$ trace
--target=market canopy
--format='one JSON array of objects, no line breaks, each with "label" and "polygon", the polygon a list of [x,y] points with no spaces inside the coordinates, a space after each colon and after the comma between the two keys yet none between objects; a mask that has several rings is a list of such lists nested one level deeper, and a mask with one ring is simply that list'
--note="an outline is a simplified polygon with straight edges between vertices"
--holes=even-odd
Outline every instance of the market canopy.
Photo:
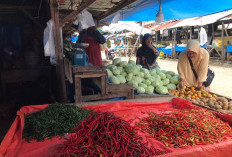
[{"label": "market canopy", "polygon": [[141,31],[141,34],[150,33],[151,33],[151,31],[145,28],[141,28],[143,27],[141,26],[137,23],[130,21],[132,22],[127,22],[119,21],[121,22],[111,24],[108,26],[103,26],[102,29],[103,32],[116,33],[117,33],[127,30],[125,31],[133,32],[137,34],[140,34]]},{"label": "market canopy", "polygon": [[[172,20],[189,18],[203,16],[228,10],[232,8],[232,1],[230,0],[213,1],[209,0],[201,0],[203,1],[195,0],[163,0],[162,2],[161,0],[162,6],[162,11],[164,15],[164,20],[167,21]],[[141,0],[134,3],[134,4],[119,11],[120,15],[120,20],[127,21],[155,21],[156,19],[156,14],[158,13],[159,3],[158,5],[158,0]],[[107,21],[111,21],[115,14],[113,14],[107,18]]]}]

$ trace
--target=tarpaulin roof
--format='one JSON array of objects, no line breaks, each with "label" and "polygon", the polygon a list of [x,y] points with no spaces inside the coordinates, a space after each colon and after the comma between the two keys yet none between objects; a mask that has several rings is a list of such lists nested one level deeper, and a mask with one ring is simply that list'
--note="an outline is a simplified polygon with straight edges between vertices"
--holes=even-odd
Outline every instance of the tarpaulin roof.
[{"label": "tarpaulin roof", "polygon": [[183,19],[179,19],[181,20],[169,21],[168,22],[158,25],[154,25],[154,26],[149,29],[155,31],[166,29],[169,28],[174,25],[182,21],[183,21]]},{"label": "tarpaulin roof", "polygon": [[[222,0],[218,1],[206,0],[200,0],[202,1],[196,0],[162,0],[162,11],[164,15],[164,20],[167,21],[172,20],[189,18],[202,16],[211,14],[224,11],[227,10],[232,9],[232,1],[230,0]],[[119,10],[120,16],[120,20],[127,21],[155,21],[156,19],[156,15],[158,12],[158,6],[159,8],[158,0],[141,0],[126,8],[120,11]],[[111,15],[113,16],[108,17],[107,21],[110,21],[113,17],[115,15]]]},{"label": "tarpaulin roof", "polygon": [[169,28],[174,28],[188,26],[201,26],[214,23],[219,20],[222,19],[227,16],[232,14],[232,9],[227,11],[222,12],[209,15],[195,18],[184,19],[184,20],[176,24]]}]

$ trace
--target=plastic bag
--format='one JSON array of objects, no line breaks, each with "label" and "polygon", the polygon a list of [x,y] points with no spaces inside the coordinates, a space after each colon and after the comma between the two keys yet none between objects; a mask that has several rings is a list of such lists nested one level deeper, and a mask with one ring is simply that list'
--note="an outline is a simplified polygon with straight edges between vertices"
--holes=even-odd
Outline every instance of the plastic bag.
[{"label": "plastic bag", "polygon": [[50,56],[50,60],[51,64],[56,65],[58,64],[58,59],[55,52],[54,38],[53,33],[53,24],[52,20],[50,20],[47,22],[47,26],[44,31],[44,50],[45,56]]},{"label": "plastic bag", "polygon": [[120,13],[117,13],[112,20],[111,23],[118,23],[118,22],[120,18]]},{"label": "plastic bag", "polygon": [[86,29],[90,27],[95,26],[95,24],[91,13],[89,13],[86,9],[84,10],[77,15],[78,21],[79,25],[80,23],[79,28],[81,30]]}]

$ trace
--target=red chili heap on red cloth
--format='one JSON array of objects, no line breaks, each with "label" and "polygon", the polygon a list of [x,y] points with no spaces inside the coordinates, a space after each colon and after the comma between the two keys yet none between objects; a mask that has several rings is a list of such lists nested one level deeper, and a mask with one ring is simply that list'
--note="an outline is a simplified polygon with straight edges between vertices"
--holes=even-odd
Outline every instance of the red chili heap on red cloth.
[{"label": "red chili heap on red cloth", "polygon": [[152,137],[164,143],[166,146],[178,148],[179,147],[191,146],[201,144],[210,144],[225,140],[232,135],[232,130],[228,123],[223,121],[219,118],[216,117],[213,113],[203,109],[199,110],[191,109],[193,110],[186,110],[178,111],[166,114],[162,114],[162,115],[154,113],[149,113],[148,112],[149,116],[141,119],[139,123],[136,123],[138,129],[146,130],[149,134],[149,137]]},{"label": "red chili heap on red cloth", "polygon": [[118,117],[117,117],[110,113],[102,112],[104,113],[98,112],[93,112],[91,116],[78,125],[75,129],[75,133],[62,145],[58,147],[58,153],[53,156],[71,157],[69,156],[78,156],[82,157],[87,156],[89,157],[94,156],[114,157],[119,156],[144,157],[152,156],[157,155],[164,153],[166,153],[152,147],[150,148],[147,147],[147,144],[140,142],[142,141],[140,136],[138,136],[133,127],[131,127],[129,123],[125,121]]}]

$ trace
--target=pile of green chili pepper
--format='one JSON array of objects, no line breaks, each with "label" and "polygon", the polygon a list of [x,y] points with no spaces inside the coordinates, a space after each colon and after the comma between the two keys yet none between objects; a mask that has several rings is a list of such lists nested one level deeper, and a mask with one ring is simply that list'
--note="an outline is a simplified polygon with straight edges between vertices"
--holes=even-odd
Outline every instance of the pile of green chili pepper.
[{"label": "pile of green chili pepper", "polygon": [[35,139],[39,141],[43,140],[47,137],[52,137],[58,135],[63,135],[64,133],[68,133],[73,131],[74,126],[75,128],[77,123],[82,122],[86,117],[90,115],[91,111],[86,109],[80,108],[76,106],[72,105],[61,104],[55,103],[57,104],[50,105],[43,110],[31,114],[25,117],[25,124],[23,132],[23,137],[28,141],[33,140]]},{"label": "pile of green chili pepper", "polygon": [[210,144],[222,141],[232,136],[232,130],[229,124],[216,117],[213,113],[203,109],[197,110],[191,109],[193,110],[185,110],[173,112],[167,114],[163,114],[149,113],[147,117],[143,118],[136,124],[136,128],[143,130],[149,133],[149,137],[155,138],[165,144],[166,146],[175,148],[182,147],[192,146],[200,144]]},{"label": "pile of green chili pepper", "polygon": [[100,157],[117,157],[121,156],[138,157],[147,157],[156,155],[166,153],[152,147],[147,147],[147,143],[142,143],[142,137],[138,136],[133,127],[131,127],[129,123],[125,121],[118,117],[117,117],[110,113],[92,112],[90,118],[85,120],[81,123],[75,128],[75,133],[62,145],[57,148],[58,152],[53,156],[72,157],[70,156],[81,157],[86,157],[84,156],[93,157],[93,156]]}]

